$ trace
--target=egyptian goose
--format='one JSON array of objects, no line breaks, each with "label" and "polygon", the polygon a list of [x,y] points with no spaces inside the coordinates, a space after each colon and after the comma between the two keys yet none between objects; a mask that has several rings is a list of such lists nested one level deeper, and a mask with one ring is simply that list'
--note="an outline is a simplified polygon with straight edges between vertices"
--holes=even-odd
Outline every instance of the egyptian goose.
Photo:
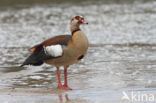
[{"label": "egyptian goose", "polygon": [[[40,44],[33,46],[35,47],[30,48],[30,50],[32,53],[24,62],[21,66],[27,65],[31,65],[38,66],[43,64],[44,63],[45,63],[56,66],[57,70],[58,86],[61,90],[70,90],[72,89],[68,87],[67,80],[67,68],[71,65],[78,62],[81,59],[85,56],[88,48],[88,40],[86,36],[82,31],[80,28],[80,25],[83,24],[88,24],[84,19],[82,16],[76,16],[71,19],[70,24],[71,35],[61,35],[50,38],[46,40]],[[64,85],[62,85],[60,76],[60,72],[59,67],[62,66],[64,67]]]}]

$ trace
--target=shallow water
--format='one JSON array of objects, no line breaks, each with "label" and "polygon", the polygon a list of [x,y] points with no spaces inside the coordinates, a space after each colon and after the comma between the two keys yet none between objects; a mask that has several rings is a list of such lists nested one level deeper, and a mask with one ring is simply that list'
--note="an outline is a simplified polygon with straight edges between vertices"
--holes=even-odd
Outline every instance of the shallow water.
[{"label": "shallow water", "polygon": [[[155,96],[155,101],[151,102],[143,100],[143,101],[132,101],[139,103],[155,103],[156,99],[156,78],[155,74],[156,68],[156,28],[156,1],[137,1],[133,0],[130,2],[118,1],[120,2],[114,1],[109,2],[100,0],[96,2],[95,1],[67,2],[69,1],[61,2],[52,2],[32,3],[31,5],[29,3],[21,3],[14,5],[8,7],[9,3],[4,2],[5,6],[0,8],[0,57],[1,55],[0,64],[0,97],[1,103],[45,103],[55,103],[59,102],[80,103],[129,103],[133,100],[122,100],[124,90],[129,96],[134,92],[138,95],[143,94],[151,94]],[[32,66],[18,67],[30,53],[28,48],[52,36],[62,34],[69,34],[69,20],[74,15],[83,15],[89,23],[89,25],[82,25],[81,28],[85,32],[89,39],[90,45],[87,55],[84,59],[77,64],[70,66],[68,75],[69,85],[73,90],[65,92],[57,89],[57,81],[55,67],[44,64],[44,65],[37,67]],[[13,4],[17,3],[13,0]]]}]

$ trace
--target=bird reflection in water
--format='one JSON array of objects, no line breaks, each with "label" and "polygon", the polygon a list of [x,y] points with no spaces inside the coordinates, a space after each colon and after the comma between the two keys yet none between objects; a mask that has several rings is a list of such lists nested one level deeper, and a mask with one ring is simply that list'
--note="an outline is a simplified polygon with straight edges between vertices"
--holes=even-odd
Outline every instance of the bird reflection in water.
[{"label": "bird reflection in water", "polygon": [[[63,102],[63,94],[61,93],[59,94],[58,95],[60,103],[61,102]],[[64,95],[65,99],[65,102],[67,102],[71,100],[68,98],[68,94],[66,94]]]}]

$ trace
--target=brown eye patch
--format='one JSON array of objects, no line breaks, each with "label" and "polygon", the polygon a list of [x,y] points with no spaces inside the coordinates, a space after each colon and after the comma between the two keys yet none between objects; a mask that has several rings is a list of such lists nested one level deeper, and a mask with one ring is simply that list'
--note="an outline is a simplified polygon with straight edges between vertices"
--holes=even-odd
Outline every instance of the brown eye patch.
[{"label": "brown eye patch", "polygon": [[75,19],[79,20],[80,18],[80,16],[75,16]]},{"label": "brown eye patch", "polygon": [[82,16],[75,16],[75,19],[79,20],[84,19]]}]

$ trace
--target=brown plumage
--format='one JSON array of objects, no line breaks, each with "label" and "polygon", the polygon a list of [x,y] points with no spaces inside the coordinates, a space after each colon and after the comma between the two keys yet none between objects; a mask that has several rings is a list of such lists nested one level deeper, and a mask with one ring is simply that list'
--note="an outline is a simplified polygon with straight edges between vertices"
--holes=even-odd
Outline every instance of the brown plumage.
[{"label": "brown plumage", "polygon": [[69,40],[71,39],[71,35],[61,35],[57,36],[50,38],[46,40],[40,44],[36,45],[31,48],[30,47],[30,51],[34,52],[35,51],[39,50],[42,46],[46,46],[45,47],[47,46],[59,44],[62,45],[67,45]]},{"label": "brown plumage", "polygon": [[[27,65],[33,65],[37,66],[42,64],[45,63],[56,66],[57,70],[58,82],[58,87],[63,90],[72,90],[68,87],[67,82],[67,68],[71,65],[78,62],[80,60],[86,55],[88,47],[88,40],[86,36],[81,30],[79,27],[82,24],[88,24],[84,19],[82,16],[76,16],[72,18],[70,24],[71,35],[62,35],[56,36],[46,40],[43,42],[30,48],[30,50],[32,53],[25,61],[22,65],[22,66]],[[64,85],[62,85],[60,76],[60,72],[59,68],[60,66],[64,66],[64,81],[65,79]]]}]

